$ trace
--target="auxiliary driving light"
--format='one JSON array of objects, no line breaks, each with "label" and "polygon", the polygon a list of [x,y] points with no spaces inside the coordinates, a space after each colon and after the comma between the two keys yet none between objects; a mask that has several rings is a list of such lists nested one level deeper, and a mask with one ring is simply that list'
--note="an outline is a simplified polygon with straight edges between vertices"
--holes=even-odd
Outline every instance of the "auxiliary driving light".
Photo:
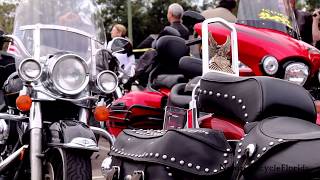
[{"label": "auxiliary driving light", "polygon": [[41,66],[39,62],[33,59],[24,59],[20,64],[18,69],[18,73],[21,79],[28,82],[36,81],[41,75],[42,74],[42,70]]}]

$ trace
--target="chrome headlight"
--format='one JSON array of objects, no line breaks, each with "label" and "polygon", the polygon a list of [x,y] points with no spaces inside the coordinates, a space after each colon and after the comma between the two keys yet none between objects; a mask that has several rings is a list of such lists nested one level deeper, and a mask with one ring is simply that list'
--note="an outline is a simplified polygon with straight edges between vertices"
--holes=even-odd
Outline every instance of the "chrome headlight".
[{"label": "chrome headlight", "polygon": [[285,74],[284,79],[289,81],[290,82],[300,85],[304,85],[308,77],[309,73],[309,67],[303,63],[299,62],[294,62],[296,63],[292,63],[287,66],[286,66],[285,70]]},{"label": "chrome headlight", "polygon": [[67,54],[61,56],[56,60],[54,64],[51,64],[49,72],[50,76],[49,78],[51,78],[54,86],[60,92],[69,95],[74,95],[79,93],[84,90],[84,88],[88,85],[89,79],[89,74],[88,67],[85,61],[85,60],[78,56],[73,54]]},{"label": "chrome headlight", "polygon": [[106,70],[104,71],[103,71],[98,74],[96,84],[97,82],[97,87],[103,92],[108,94],[114,92],[118,85],[118,79],[116,75],[116,74],[111,71],[107,70]]},{"label": "chrome headlight", "polygon": [[265,56],[262,61],[262,65],[264,70],[266,74],[271,75],[275,75],[278,70],[279,65],[277,59],[275,57],[271,56]]},{"label": "chrome headlight", "polygon": [[26,59],[22,61],[19,66],[18,71],[20,78],[26,81],[30,82],[35,81],[41,76],[42,72],[42,68],[39,62],[33,59]]}]

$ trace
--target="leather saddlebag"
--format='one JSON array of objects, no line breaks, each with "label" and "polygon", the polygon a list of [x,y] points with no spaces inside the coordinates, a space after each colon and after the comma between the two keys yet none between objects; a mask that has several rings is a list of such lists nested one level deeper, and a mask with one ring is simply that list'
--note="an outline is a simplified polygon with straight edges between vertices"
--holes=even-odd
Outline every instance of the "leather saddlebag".
[{"label": "leather saddlebag", "polygon": [[110,155],[112,156],[112,167],[107,173],[107,180],[115,179],[150,180],[169,180],[176,179],[180,180],[217,179],[227,179],[230,177],[233,164],[233,154],[230,146],[222,133],[211,129],[181,129],[159,130],[129,130],[125,129],[118,137],[114,145],[111,149]]},{"label": "leather saddlebag", "polygon": [[288,117],[272,117],[259,122],[246,124],[246,130],[247,135],[238,143],[235,156],[235,170],[233,175],[234,179],[242,179],[246,180],[250,179],[260,179],[258,180],[269,179],[320,179],[320,126],[304,120]]}]

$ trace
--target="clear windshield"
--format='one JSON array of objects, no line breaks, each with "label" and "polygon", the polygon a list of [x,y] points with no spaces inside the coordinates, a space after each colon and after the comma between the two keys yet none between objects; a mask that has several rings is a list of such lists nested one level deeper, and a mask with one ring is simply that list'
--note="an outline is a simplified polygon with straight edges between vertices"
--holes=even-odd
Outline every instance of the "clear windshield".
[{"label": "clear windshield", "polygon": [[22,26],[40,24],[51,25],[55,25],[69,27],[77,29],[85,32],[91,35],[95,39],[101,42],[105,42],[105,37],[103,25],[97,5],[94,0],[22,0],[17,8],[15,16],[14,31],[15,35],[19,34],[20,28]]},{"label": "clear windshield", "polygon": [[259,28],[266,28],[281,31],[290,35],[294,37],[299,37],[299,31],[297,30],[296,21],[293,11],[289,4],[289,0],[240,0],[238,10],[237,19],[239,24],[244,24],[249,26],[253,26]]}]

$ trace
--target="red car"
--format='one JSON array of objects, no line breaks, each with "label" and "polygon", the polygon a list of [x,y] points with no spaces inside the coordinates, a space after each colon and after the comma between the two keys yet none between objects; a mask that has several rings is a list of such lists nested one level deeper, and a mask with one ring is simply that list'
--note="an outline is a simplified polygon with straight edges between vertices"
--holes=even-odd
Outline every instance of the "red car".
[{"label": "red car", "polygon": [[[314,47],[300,40],[299,32],[296,20],[292,9],[287,0],[240,0],[238,10],[237,17],[238,21],[235,25],[237,32],[238,38],[239,60],[252,71],[247,73],[247,67],[245,74],[256,75],[266,75],[284,79],[297,84],[302,85],[307,88],[316,99],[320,99],[317,95],[317,91],[320,86],[319,80],[320,76],[319,72],[320,62],[320,51]],[[229,30],[219,24],[209,24],[209,31],[220,45],[226,41],[226,37],[230,34]],[[195,31],[201,36],[201,23],[195,25]]]}]

